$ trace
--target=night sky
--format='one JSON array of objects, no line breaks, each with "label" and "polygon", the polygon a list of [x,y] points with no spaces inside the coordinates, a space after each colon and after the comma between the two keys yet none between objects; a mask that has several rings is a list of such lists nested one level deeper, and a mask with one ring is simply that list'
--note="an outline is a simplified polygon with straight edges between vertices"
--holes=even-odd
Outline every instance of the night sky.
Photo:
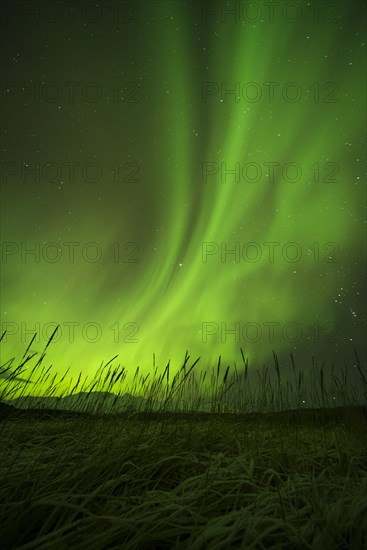
[{"label": "night sky", "polygon": [[60,333],[48,350],[45,366],[52,364],[55,372],[93,376],[101,362],[113,358],[133,375],[138,364],[144,374],[152,371],[152,356],[161,369],[170,358],[173,372],[181,366],[186,350],[202,369],[214,366],[220,354],[224,364],[241,366],[241,346],[252,368],[273,364],[273,349],[287,368],[291,352],[297,365],[307,370],[312,358],[347,366],[354,377],[355,346],[361,359],[365,360],[365,191],[366,47],[364,2],[204,2],[151,0],[146,2],[5,2],[2,9],[1,78],[1,285],[1,323],[8,336],[1,350],[1,362],[23,354],[35,330],[40,336],[31,349],[40,352],[57,324]]}]

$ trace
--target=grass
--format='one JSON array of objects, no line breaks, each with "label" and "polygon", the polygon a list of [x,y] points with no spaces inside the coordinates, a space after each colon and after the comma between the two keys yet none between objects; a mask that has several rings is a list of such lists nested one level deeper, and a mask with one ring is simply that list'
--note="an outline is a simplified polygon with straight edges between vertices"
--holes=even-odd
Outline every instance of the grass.
[{"label": "grass", "polygon": [[[356,353],[356,367],[360,376],[358,389],[349,383],[347,366],[339,375],[313,362],[309,377],[297,369],[291,356],[293,382],[283,380],[278,358],[274,353],[274,383],[267,368],[257,373],[258,383],[255,389],[248,363],[241,349],[243,361],[241,369],[222,366],[220,357],[209,377],[206,371],[197,378],[198,359],[191,362],[187,353],[180,371],[172,378],[170,363],[159,377],[154,362],[152,379],[137,372],[128,386],[124,369],[114,368],[112,360],[101,366],[94,380],[89,384],[80,377],[65,388],[65,395],[85,392],[84,400],[79,400],[78,409],[89,413],[71,415],[14,410],[0,422],[0,528],[2,548],[37,549],[173,549],[216,550],[233,548],[254,549],[361,549],[367,547],[367,382],[365,372]],[[5,403],[23,388],[23,408],[27,408],[27,390],[37,395],[37,387],[49,385],[43,393],[49,396],[61,395],[60,388],[65,379],[55,377],[42,363],[51,338],[39,358],[29,353],[31,342],[17,367],[14,358],[0,368],[0,396]],[[106,391],[119,395],[127,393],[144,397],[136,408],[130,403],[126,410],[105,407]],[[28,384],[20,380],[26,372],[34,383]],[[25,370],[34,357],[37,365]],[[102,401],[96,405],[93,396],[102,396]]]}]

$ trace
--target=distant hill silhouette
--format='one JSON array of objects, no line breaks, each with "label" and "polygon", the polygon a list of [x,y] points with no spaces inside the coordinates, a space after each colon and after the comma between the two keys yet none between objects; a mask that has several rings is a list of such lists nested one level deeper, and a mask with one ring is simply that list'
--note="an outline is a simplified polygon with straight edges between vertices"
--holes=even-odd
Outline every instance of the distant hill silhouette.
[{"label": "distant hill silhouette", "polygon": [[57,397],[26,397],[5,401],[0,401],[0,420],[12,419],[45,420],[75,418],[85,419],[94,418],[94,413],[112,413],[125,418],[131,417],[136,420],[161,419],[188,419],[206,421],[214,417],[219,417],[224,421],[229,421],[260,422],[285,425],[295,424],[313,426],[343,424],[350,425],[358,424],[367,429],[367,406],[341,407],[318,409],[303,409],[269,413],[254,412],[234,414],[230,413],[191,412],[155,412],[159,407],[158,403],[152,412],[145,412],[146,399],[128,394],[120,396],[107,392],[81,392],[63,398]]},{"label": "distant hill silhouette", "polygon": [[40,409],[72,411],[92,413],[99,412],[122,412],[139,410],[148,401],[142,397],[125,393],[122,397],[109,392],[79,392],[74,394],[63,397],[31,396],[24,396],[8,400],[3,400],[2,404],[15,407],[22,410],[31,409]]}]

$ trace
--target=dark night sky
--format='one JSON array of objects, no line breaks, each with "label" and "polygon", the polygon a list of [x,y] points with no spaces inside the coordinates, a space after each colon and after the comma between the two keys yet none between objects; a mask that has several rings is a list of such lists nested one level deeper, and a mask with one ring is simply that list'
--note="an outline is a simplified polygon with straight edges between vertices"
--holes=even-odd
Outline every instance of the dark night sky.
[{"label": "dark night sky", "polygon": [[[355,376],[353,346],[365,359],[365,153],[366,147],[365,2],[298,2],[275,3],[273,19],[265,2],[196,2],[155,0],[144,2],[4,2],[2,17],[1,68],[1,236],[2,330],[8,330],[1,361],[22,354],[34,331],[40,332],[33,349],[40,352],[56,324],[60,325],[59,337],[47,353],[56,370],[93,376],[100,363],[119,353],[119,361],[133,373],[138,364],[147,374],[152,368],[152,353],[162,368],[170,357],[173,369],[179,368],[187,348],[193,359],[201,355],[201,367],[212,366],[220,354],[225,364],[241,364],[240,345],[253,367],[272,363],[273,348],[286,366],[292,351],[297,365],[307,370],[312,359],[348,365]],[[269,335],[270,325],[274,325],[274,340]],[[226,13],[226,5],[236,12]]]}]

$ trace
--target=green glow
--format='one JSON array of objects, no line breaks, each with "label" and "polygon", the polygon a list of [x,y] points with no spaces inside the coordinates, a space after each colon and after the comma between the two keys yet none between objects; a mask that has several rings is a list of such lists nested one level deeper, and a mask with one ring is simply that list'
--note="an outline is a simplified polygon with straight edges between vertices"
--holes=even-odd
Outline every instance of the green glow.
[{"label": "green glow", "polygon": [[[23,352],[37,325],[60,324],[63,336],[50,347],[46,361],[62,374],[68,365],[73,378],[81,371],[91,378],[101,363],[119,353],[119,361],[133,375],[138,364],[144,373],[151,370],[153,352],[162,370],[170,357],[173,370],[180,367],[187,349],[192,359],[202,356],[201,367],[211,366],[220,354],[226,364],[240,363],[240,345],[252,364],[270,361],[273,348],[280,354],[296,353],[304,362],[311,357],[347,357],[355,345],[363,352],[363,310],[364,274],[360,259],[363,254],[363,171],[365,96],[361,76],[365,66],[363,18],[351,20],[351,8],[347,2],[340,4],[340,23],[313,22],[309,17],[291,24],[277,17],[275,23],[225,24],[212,20],[203,28],[200,9],[186,2],[142,2],[139,21],[118,33],[104,21],[84,28],[59,25],[57,34],[49,23],[30,54],[20,45],[25,64],[10,68],[2,80],[40,80],[45,72],[49,81],[99,82],[104,91],[114,82],[139,81],[139,103],[65,103],[59,111],[54,103],[25,107],[9,100],[6,114],[15,126],[7,143],[7,162],[97,162],[104,167],[103,179],[94,184],[78,179],[60,186],[46,182],[25,184],[16,179],[3,186],[2,242],[37,242],[98,242],[104,255],[96,264],[85,262],[78,251],[75,263],[69,263],[65,246],[60,262],[20,262],[20,255],[9,256],[3,266],[3,294],[1,310],[3,325],[25,323],[28,333],[22,342],[20,330],[9,337],[2,351],[2,361]],[[275,101],[235,101],[231,94],[221,103],[219,93],[202,102],[202,82],[226,82],[229,90],[236,83],[259,82],[265,95],[264,82],[279,81]],[[273,264],[263,255],[261,261],[220,262],[220,245],[225,242],[229,250],[236,243],[253,243],[280,242]],[[203,183],[202,170],[205,162],[232,167],[256,161],[265,171],[259,182],[221,180],[220,172]],[[228,325],[256,322],[264,329],[260,342],[238,341],[229,335],[224,343],[219,332],[202,342],[202,322]],[[265,162],[298,162],[304,175],[295,184],[284,180],[278,168],[273,183],[266,178]],[[285,340],[277,330],[274,342],[269,341],[264,322],[298,323],[305,334],[295,345]],[[114,182],[111,166],[133,161],[139,165],[138,182]],[[308,339],[316,322],[323,328],[326,322],[337,324],[337,345]],[[124,242],[138,244],[137,263],[115,263],[111,245],[119,241],[122,256]],[[324,83],[336,81],[338,103],[315,102],[310,86],[319,81],[321,99],[325,97]],[[314,182],[311,167],[319,162],[321,181],[328,162],[339,165],[335,183]],[[292,265],[278,253],[284,244],[295,241],[302,249],[302,259]],[[302,100],[293,104],[280,97],[283,84],[296,81],[302,89]],[[103,336],[95,344],[82,340],[81,327],[90,322],[99,324]],[[202,243],[218,242],[219,252],[202,262]],[[331,249],[322,249],[327,242],[337,243],[336,263],[323,263]],[[133,329],[124,327],[128,322],[138,325],[137,342],[124,342]],[[78,323],[74,342],[69,342],[65,323]],[[320,260],[317,264],[309,247],[316,242],[320,245]],[[46,42],[49,46],[46,61],[38,60]],[[46,342],[43,338],[31,347],[40,352]],[[110,327],[119,323],[119,343]],[[26,62],[34,55],[33,74]],[[28,39],[37,30],[26,27]],[[343,287],[341,304],[334,302]],[[29,137],[36,126],[38,139]],[[23,130],[18,141],[11,142]]]}]

